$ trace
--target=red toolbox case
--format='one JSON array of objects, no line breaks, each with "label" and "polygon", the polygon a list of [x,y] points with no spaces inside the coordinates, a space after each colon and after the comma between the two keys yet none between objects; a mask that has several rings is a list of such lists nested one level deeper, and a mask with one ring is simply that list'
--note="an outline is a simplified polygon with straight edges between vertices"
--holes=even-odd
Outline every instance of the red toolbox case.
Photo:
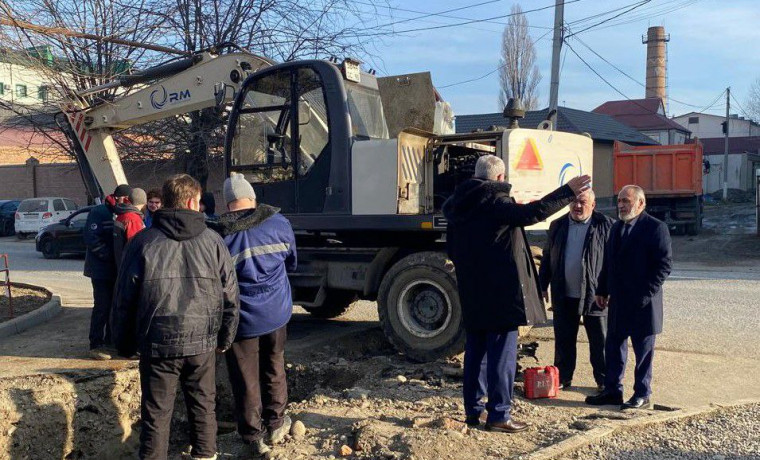
[{"label": "red toolbox case", "polygon": [[547,366],[545,367],[536,367],[526,369],[524,373],[524,391],[526,398],[530,399],[549,398],[553,398],[557,397],[559,390],[559,372],[556,366]]}]

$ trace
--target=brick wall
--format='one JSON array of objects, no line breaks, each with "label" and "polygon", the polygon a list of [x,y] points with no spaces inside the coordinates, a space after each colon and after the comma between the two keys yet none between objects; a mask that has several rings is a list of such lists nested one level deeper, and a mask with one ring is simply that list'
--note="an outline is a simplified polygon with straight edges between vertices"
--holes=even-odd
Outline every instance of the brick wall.
[{"label": "brick wall", "polygon": [[[76,163],[39,164],[33,160],[24,165],[0,166],[0,199],[21,199],[46,196],[59,196],[73,199],[80,207],[88,204],[87,193]],[[161,161],[127,162],[123,165],[128,182],[133,186],[145,189],[160,188],[164,180],[171,175],[182,171],[178,162],[167,160]],[[210,173],[207,189],[213,193],[217,201],[217,213],[224,211],[218,207],[222,201],[221,194],[224,175],[223,161],[214,161],[209,166]]]}]

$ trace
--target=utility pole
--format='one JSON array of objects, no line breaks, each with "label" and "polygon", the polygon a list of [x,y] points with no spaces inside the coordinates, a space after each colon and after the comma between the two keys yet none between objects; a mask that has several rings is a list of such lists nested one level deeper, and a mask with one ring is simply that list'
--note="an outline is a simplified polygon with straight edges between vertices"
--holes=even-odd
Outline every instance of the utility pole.
[{"label": "utility pole", "polygon": [[730,86],[726,90],[726,113],[724,135],[724,148],[723,171],[724,175],[723,180],[723,200],[725,203],[728,199],[728,189],[727,185],[728,181],[728,163],[729,141],[729,121],[730,99]]},{"label": "utility pole", "polygon": [[[552,59],[550,93],[549,111],[557,110],[558,106],[559,75],[561,50],[563,39],[564,7],[564,0],[556,0],[555,7],[555,14]],[[552,123],[552,129],[556,129],[556,112],[554,112]]]}]

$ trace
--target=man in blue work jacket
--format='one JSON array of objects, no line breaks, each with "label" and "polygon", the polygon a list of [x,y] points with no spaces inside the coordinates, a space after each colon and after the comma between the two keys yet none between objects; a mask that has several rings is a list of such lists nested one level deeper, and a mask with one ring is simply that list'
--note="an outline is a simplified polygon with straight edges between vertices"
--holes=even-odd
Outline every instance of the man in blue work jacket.
[{"label": "man in blue work jacket", "polygon": [[271,450],[265,441],[276,445],[289,431],[292,421],[284,413],[287,402],[287,388],[284,357],[286,338],[286,326],[292,314],[292,297],[287,272],[295,270],[297,261],[294,233],[288,220],[279,213],[279,209],[265,204],[257,204],[254,190],[244,176],[233,172],[224,184],[223,196],[229,211],[221,216],[217,222],[209,224],[218,230],[228,247],[236,269],[240,292],[240,320],[236,338],[226,357],[234,398],[238,431],[245,443],[251,445],[253,455],[262,456]]}]

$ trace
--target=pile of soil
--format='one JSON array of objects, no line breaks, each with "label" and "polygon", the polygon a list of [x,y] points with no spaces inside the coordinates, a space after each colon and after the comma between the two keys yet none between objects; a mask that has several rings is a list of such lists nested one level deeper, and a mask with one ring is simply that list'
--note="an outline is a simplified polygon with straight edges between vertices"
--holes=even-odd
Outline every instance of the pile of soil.
[{"label": "pile of soil", "polygon": [[23,315],[39,308],[45,304],[50,300],[50,294],[47,290],[32,288],[23,286],[12,285],[11,290],[13,313],[11,317],[10,305],[6,286],[0,286],[0,323]]}]

